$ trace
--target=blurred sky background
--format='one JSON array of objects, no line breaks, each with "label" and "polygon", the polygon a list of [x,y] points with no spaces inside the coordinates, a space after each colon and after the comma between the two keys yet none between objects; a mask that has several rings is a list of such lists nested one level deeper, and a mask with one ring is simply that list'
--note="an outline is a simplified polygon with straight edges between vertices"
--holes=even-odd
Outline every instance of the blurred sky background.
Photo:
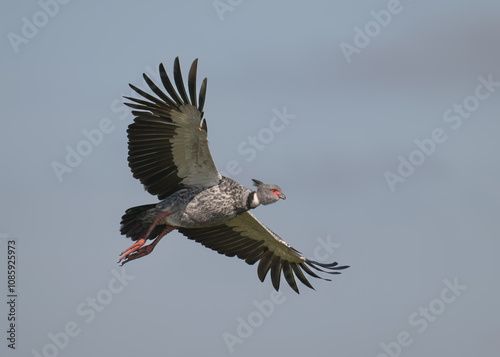
[{"label": "blurred sky background", "polygon": [[[3,2],[0,6],[2,128],[0,132],[0,273],[0,331],[7,330],[6,244],[9,239],[17,239],[18,286],[16,351],[10,350],[2,332],[1,356],[103,356],[231,356],[223,335],[227,333],[242,339],[233,346],[233,356],[279,355],[296,356],[384,356],[384,345],[400,356],[492,356],[500,352],[499,217],[500,86],[494,84],[487,100],[473,99],[481,77],[500,82],[500,3],[496,1],[401,1],[385,27],[373,25],[374,14],[389,7],[388,1],[219,1],[219,15],[212,1],[71,1],[57,7],[48,1]],[[127,207],[156,202],[133,177],[127,165],[127,127],[134,119],[121,103],[121,96],[131,94],[128,83],[144,86],[141,74],[163,62],[170,75],[175,56],[179,56],[185,79],[192,61],[198,57],[198,85],[208,76],[206,111],[212,155],[221,171],[233,159],[242,170],[234,179],[249,187],[253,178],[280,185],[288,199],[253,212],[268,226],[305,255],[352,266],[330,282],[310,278],[316,292],[300,284],[301,295],[295,294],[282,279],[281,302],[260,322],[255,304],[271,297],[271,281],[259,282],[255,267],[220,255],[174,232],[161,241],[152,255],[125,266],[126,287],[113,278],[123,273],[116,263],[119,253],[132,243],[119,234],[119,220]],[[429,139],[435,128],[441,128],[447,138],[392,192],[383,174],[389,171],[398,174],[399,155],[408,160],[417,140]],[[236,148],[269,127],[275,110],[297,115],[250,161]],[[55,161],[66,165],[67,146],[74,150],[102,122],[112,126],[73,170],[57,177],[52,166]],[[374,36],[347,61],[340,43],[354,45],[355,26],[364,32],[366,25]],[[444,112],[465,101],[472,107],[458,128],[443,119]],[[444,303],[441,295],[447,281],[465,286],[453,302]],[[236,328],[250,315],[257,319],[251,335],[241,338]],[[431,309],[428,325],[411,323],[411,315],[423,320],[421,308]],[[59,334],[73,321],[78,334],[67,341]],[[86,304],[97,297],[106,302],[93,309]],[[11,39],[24,33],[32,37],[13,45]],[[406,347],[392,344],[402,332]],[[30,33],[27,22],[45,25]],[[59,349],[49,336],[60,336]],[[319,247],[330,239],[329,251]]]}]

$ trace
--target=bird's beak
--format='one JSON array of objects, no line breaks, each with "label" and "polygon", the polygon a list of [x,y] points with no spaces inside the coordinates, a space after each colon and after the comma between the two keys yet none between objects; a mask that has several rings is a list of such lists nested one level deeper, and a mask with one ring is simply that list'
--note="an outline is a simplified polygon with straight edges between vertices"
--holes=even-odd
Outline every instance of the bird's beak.
[{"label": "bird's beak", "polygon": [[280,198],[284,200],[286,199],[286,196],[282,193],[281,193],[277,196]]}]

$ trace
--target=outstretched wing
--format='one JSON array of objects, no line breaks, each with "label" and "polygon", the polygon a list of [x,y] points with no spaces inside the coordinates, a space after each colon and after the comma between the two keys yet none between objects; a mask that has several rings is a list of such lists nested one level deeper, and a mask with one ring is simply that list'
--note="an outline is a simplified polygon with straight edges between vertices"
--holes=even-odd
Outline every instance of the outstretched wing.
[{"label": "outstretched wing", "polygon": [[214,163],[208,147],[206,122],[203,118],[203,108],[205,100],[207,79],[204,79],[201,86],[198,101],[196,97],[196,84],[197,58],[193,63],[189,72],[188,81],[189,98],[183,83],[178,56],[174,62],[174,79],[177,91],[172,84],[162,63],[159,67],[161,81],[168,95],[163,92],[149,77],[143,74],[144,80],[155,95],[150,94],[130,84],[131,88],[145,99],[124,97],[132,102],[124,103],[135,110],[131,112],[135,115],[134,123],[128,127],[129,149],[128,161],[134,177],[140,180],[148,192],[163,199],[182,188],[193,186],[204,186],[208,187],[218,184],[221,177]]},{"label": "outstretched wing", "polygon": [[190,239],[194,240],[209,248],[227,256],[236,256],[251,265],[260,260],[257,271],[259,279],[263,282],[269,270],[274,288],[278,291],[282,271],[287,282],[294,291],[299,292],[295,279],[296,277],[309,288],[314,289],[303,273],[304,272],[313,277],[328,280],[317,275],[311,268],[330,274],[340,274],[339,270],[347,268],[349,266],[340,266],[336,263],[324,264],[310,260],[302,256],[300,252],[294,249],[259,221],[249,212],[245,212],[227,223],[213,227],[201,228],[181,228],[177,230]]}]

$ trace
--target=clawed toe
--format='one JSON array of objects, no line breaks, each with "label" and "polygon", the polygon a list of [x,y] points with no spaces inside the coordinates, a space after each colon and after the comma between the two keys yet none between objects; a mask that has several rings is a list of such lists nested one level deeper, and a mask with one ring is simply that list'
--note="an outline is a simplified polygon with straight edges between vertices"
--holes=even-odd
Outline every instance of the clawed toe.
[{"label": "clawed toe", "polygon": [[126,263],[131,261],[145,256],[149,254],[153,251],[154,246],[150,245],[142,247],[138,249],[126,254],[127,255],[122,256],[118,262],[122,266]]},{"label": "clawed toe", "polygon": [[[145,244],[146,240],[147,239],[139,239],[139,240],[127,249],[119,254],[121,255],[121,256],[118,262],[119,263],[127,259],[130,259],[129,256],[134,253],[142,249],[142,246]],[[120,265],[123,265],[124,261],[123,263]]]},{"label": "clawed toe", "polygon": [[150,245],[144,246],[146,239],[142,238],[140,239],[130,247],[124,251],[120,254],[121,256],[118,262],[121,266],[126,263],[133,260],[140,258],[147,255],[151,253],[156,245],[165,235],[173,230],[179,228],[172,226],[166,226],[163,230],[159,235]]}]

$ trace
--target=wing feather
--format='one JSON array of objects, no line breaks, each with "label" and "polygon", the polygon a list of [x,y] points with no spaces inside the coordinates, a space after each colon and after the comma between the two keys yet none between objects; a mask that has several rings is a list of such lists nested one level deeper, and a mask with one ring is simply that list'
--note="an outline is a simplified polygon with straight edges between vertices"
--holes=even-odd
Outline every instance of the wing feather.
[{"label": "wing feather", "polygon": [[250,265],[252,265],[256,263],[263,255],[268,249],[267,247],[261,245],[251,253],[250,253],[246,256],[246,260],[244,257],[240,257],[241,259],[245,259],[245,262]]},{"label": "wing feather", "polygon": [[197,107],[196,92],[196,83],[197,65],[198,61],[196,58],[193,62],[189,72],[188,79],[188,85],[189,93],[191,100],[191,104],[195,107]]},{"label": "wing feather", "polygon": [[271,267],[272,260],[274,256],[273,252],[269,250],[263,255],[263,256],[260,261],[257,271],[259,279],[263,282],[264,281],[267,274]]},{"label": "wing feather", "polygon": [[298,265],[296,264],[298,263],[291,263],[291,266],[293,271],[299,280],[304,284],[310,288],[314,290],[313,286],[311,285],[304,275],[302,271]]},{"label": "wing feather", "polygon": [[291,288],[299,294],[299,290],[297,285],[295,279],[292,268],[292,266],[288,261],[284,260],[282,266],[283,272],[285,279]]},{"label": "wing feather", "polygon": [[146,82],[152,91],[168,105],[171,106],[175,106],[176,104],[173,100],[168,97],[164,92],[162,92],[160,88],[156,86],[152,80],[145,74],[143,74],[143,77]]},{"label": "wing feather", "polygon": [[142,98],[124,97],[130,102],[124,103],[132,108],[132,112],[135,117],[134,122],[128,127],[129,151],[128,161],[134,177],[140,180],[148,192],[163,199],[182,188],[195,186],[208,187],[218,184],[221,178],[213,160],[208,146],[206,122],[203,118],[203,108],[206,92],[206,77],[203,81],[199,95],[199,101],[196,100],[196,84],[197,60],[194,61],[189,72],[188,85],[190,100],[187,95],[182,76],[178,57],[174,62],[174,77],[176,89],[172,84],[162,63],[159,67],[160,78],[166,93],[147,76],[143,74],[144,79],[149,88],[153,93],[151,94],[131,84],[130,87]]},{"label": "wing feather", "polygon": [[282,272],[286,281],[294,291],[299,292],[295,277],[308,287],[313,289],[303,272],[315,278],[328,280],[317,275],[311,268],[325,273],[340,274],[339,270],[347,268],[347,266],[338,266],[337,262],[326,264],[310,260],[301,255],[301,253],[289,245],[259,221],[249,212],[245,212],[227,223],[213,227],[197,228],[179,228],[178,230],[188,238],[196,241],[209,248],[227,256],[236,256],[252,265],[258,261],[257,274],[260,280],[264,281],[270,271],[272,286],[278,291],[280,284],[280,279]]},{"label": "wing feather", "polygon": [[281,271],[282,267],[281,263],[281,259],[279,255],[274,255],[271,264],[271,279],[273,287],[278,291],[279,290]]},{"label": "wing feather", "polygon": [[184,104],[177,93],[172,84],[170,80],[162,63],[159,65],[159,69],[160,77],[161,81],[168,93],[178,106],[182,105]]},{"label": "wing feather", "polygon": [[189,103],[189,100],[187,96],[182,77],[179,60],[177,56],[174,62],[174,79],[179,93],[184,103]]},{"label": "wing feather", "polygon": [[202,114],[203,112],[203,110],[205,101],[207,84],[207,79],[205,78],[202,82],[202,84],[200,88],[199,99],[199,105],[198,109]]},{"label": "wing feather", "polygon": [[[161,106],[165,104],[159,99],[150,94],[131,84],[128,85],[136,92],[140,95],[147,99],[151,102],[151,103],[146,102],[147,103],[145,105],[153,107],[155,106],[150,103],[157,104],[160,109],[161,107]],[[145,75],[146,74],[142,75],[145,76]]]}]

